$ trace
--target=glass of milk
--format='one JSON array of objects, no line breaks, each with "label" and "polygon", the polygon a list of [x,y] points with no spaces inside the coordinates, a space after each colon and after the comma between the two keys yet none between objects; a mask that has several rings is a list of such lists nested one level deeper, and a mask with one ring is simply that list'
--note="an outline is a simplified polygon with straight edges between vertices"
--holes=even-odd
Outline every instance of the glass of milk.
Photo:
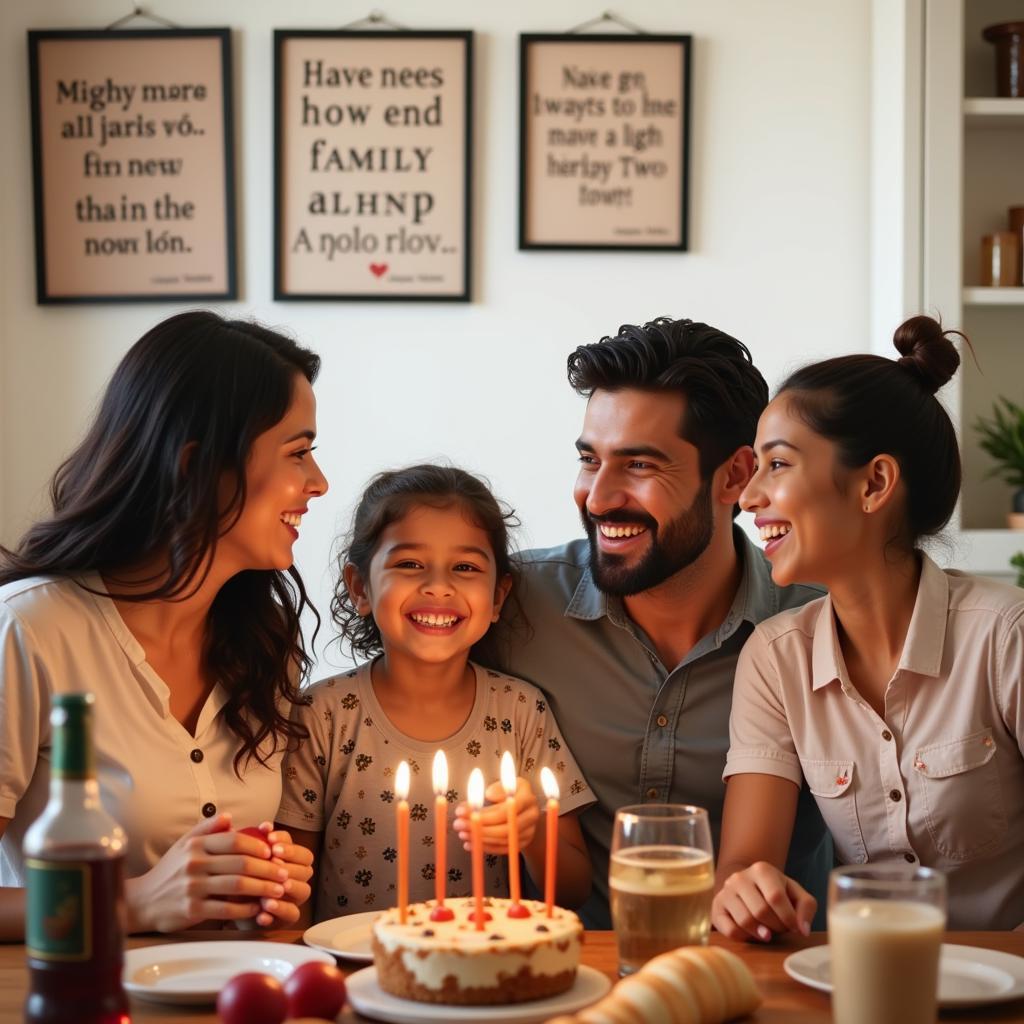
[{"label": "glass of milk", "polygon": [[831,873],[828,900],[828,920],[833,1012],[835,1024],[933,1024],[936,1020],[940,950],[946,921],[946,878],[941,872],[907,864],[881,863],[838,868]]}]

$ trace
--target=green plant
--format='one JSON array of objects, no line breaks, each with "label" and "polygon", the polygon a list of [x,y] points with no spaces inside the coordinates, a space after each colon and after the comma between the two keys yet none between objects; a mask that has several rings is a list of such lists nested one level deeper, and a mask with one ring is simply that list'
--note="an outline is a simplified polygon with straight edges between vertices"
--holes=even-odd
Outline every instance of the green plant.
[{"label": "green plant", "polygon": [[1017,569],[1017,575],[1016,586],[1024,588],[1024,551],[1015,554],[1010,560],[1011,565]]},{"label": "green plant", "polygon": [[976,420],[974,428],[980,436],[980,445],[997,463],[986,476],[1001,475],[1006,482],[1017,488],[1024,488],[1024,409],[1003,396],[999,396],[993,406],[993,415],[991,419],[980,416]]}]

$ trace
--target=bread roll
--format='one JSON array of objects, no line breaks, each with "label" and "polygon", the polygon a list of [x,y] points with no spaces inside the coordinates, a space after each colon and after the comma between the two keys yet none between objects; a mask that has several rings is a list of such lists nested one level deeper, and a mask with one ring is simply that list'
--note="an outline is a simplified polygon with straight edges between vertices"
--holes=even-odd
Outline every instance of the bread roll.
[{"label": "bread roll", "polygon": [[762,1000],[750,971],[739,957],[725,949],[709,946],[705,947],[684,947],[654,958],[636,973],[619,981],[605,998],[571,1016],[560,1016],[547,1024],[721,1024],[750,1014],[761,1004]]}]

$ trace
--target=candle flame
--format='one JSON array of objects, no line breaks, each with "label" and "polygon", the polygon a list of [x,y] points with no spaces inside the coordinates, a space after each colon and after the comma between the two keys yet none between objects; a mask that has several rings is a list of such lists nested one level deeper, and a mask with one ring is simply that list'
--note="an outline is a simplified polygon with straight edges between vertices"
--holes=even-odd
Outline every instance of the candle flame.
[{"label": "candle flame", "polygon": [[468,784],[468,802],[473,810],[480,810],[484,802],[485,787],[483,773],[479,768],[474,768],[471,772]]},{"label": "candle flame", "polygon": [[396,795],[399,800],[405,800],[408,796],[410,781],[410,771],[408,763],[403,760],[398,767],[395,778],[395,791]]},{"label": "candle flame", "polygon": [[448,788],[448,767],[446,757],[443,750],[438,750],[433,760],[432,775],[433,787],[436,795],[444,796]]},{"label": "candle flame", "polygon": [[553,772],[548,767],[543,767],[540,774],[541,784],[546,797],[557,800],[559,797],[559,788]]},{"label": "candle flame", "polygon": [[514,760],[510,752],[506,750],[502,755],[500,769],[500,774],[501,782],[507,797],[515,796],[516,786],[516,772]]}]

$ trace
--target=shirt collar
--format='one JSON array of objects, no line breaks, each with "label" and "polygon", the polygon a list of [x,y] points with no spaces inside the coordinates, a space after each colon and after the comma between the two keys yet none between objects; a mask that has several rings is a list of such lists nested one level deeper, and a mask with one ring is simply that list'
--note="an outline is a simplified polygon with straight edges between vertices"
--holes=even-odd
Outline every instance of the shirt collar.
[{"label": "shirt collar", "polygon": [[[743,620],[755,625],[778,611],[778,593],[771,580],[770,567],[762,553],[739,527],[733,524],[733,539],[742,568],[741,580],[728,614],[715,634],[716,643],[721,645],[736,629]],[[620,598],[605,594],[596,587],[589,564],[582,571],[579,582],[566,607],[565,616],[582,620],[593,621],[606,616],[617,625],[624,625],[629,619]]]},{"label": "shirt collar", "polygon": [[949,581],[945,572],[926,554],[921,553],[922,567],[916,600],[904,647],[899,664],[899,668],[926,676],[935,677],[940,675],[949,604]]},{"label": "shirt collar", "polygon": [[[949,602],[949,586],[947,576],[930,557],[921,553],[922,567],[913,613],[897,669],[935,678],[940,674]],[[812,646],[812,689],[816,690],[834,681],[846,682],[831,598],[826,594],[815,625]]]}]

